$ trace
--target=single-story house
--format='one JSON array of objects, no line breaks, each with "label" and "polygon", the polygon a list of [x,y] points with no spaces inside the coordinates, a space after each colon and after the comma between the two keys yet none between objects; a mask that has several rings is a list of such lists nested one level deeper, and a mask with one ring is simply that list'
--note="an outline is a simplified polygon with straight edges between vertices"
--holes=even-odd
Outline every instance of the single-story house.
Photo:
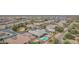
[{"label": "single-story house", "polygon": [[30,30],[29,33],[30,33],[37,37],[40,37],[48,33],[44,30],[46,29],[40,29],[42,30],[38,29],[36,30]]},{"label": "single-story house", "polygon": [[46,25],[46,30],[51,32],[55,32],[55,26],[57,25],[48,25],[47,27]]}]

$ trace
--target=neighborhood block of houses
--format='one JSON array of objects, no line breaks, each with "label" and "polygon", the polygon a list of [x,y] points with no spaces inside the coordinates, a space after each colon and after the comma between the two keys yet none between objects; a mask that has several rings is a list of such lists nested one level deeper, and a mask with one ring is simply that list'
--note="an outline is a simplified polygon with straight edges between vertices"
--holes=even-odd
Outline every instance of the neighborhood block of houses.
[{"label": "neighborhood block of houses", "polygon": [[42,16],[38,15],[34,16],[36,15],[29,15],[19,16],[21,15],[17,16],[19,15],[13,16],[9,16],[5,15],[7,16],[0,16],[0,44],[78,44],[79,42],[79,16],[63,15],[58,15],[60,16],[56,15],[48,15],[50,16],[46,15],[40,15]]}]

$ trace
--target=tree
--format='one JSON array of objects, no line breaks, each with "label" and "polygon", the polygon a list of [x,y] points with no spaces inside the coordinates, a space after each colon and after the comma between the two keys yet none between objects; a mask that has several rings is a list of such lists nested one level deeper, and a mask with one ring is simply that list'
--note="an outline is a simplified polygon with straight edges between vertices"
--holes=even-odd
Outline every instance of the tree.
[{"label": "tree", "polygon": [[63,39],[74,39],[76,37],[72,35],[74,34],[72,34],[68,32],[68,33],[65,34]]},{"label": "tree", "polygon": [[68,29],[68,33],[69,32],[73,34],[79,34],[79,31],[76,29]]},{"label": "tree", "polygon": [[64,31],[64,28],[60,26],[56,26],[55,29],[55,31],[62,32]]},{"label": "tree", "polygon": [[70,24],[74,21],[70,19],[71,20],[67,20],[67,24]]},{"label": "tree", "polygon": [[18,24],[19,27],[25,27],[25,24],[23,23]]},{"label": "tree", "polygon": [[68,39],[64,40],[64,44],[72,44],[67,40]]},{"label": "tree", "polygon": [[77,23],[73,23],[69,26],[68,31],[69,32],[73,34],[79,34],[78,27],[79,29],[79,25]]},{"label": "tree", "polygon": [[46,28],[46,24],[41,24],[43,25],[40,25],[42,29],[45,29]]},{"label": "tree", "polygon": [[79,23],[75,22],[74,22],[70,24],[69,28],[72,29],[78,29],[79,27]]},{"label": "tree", "polygon": [[17,31],[18,26],[14,24],[12,27],[12,29],[13,31]]},{"label": "tree", "polygon": [[15,24],[12,26],[12,30],[18,32],[18,29],[23,28],[25,28],[26,31],[27,29],[28,28],[24,25],[26,24],[21,23],[16,25]]},{"label": "tree", "polygon": [[46,21],[48,21],[48,19],[43,20]]},{"label": "tree", "polygon": [[0,42],[1,44],[4,43],[4,39],[2,38],[0,38]]}]

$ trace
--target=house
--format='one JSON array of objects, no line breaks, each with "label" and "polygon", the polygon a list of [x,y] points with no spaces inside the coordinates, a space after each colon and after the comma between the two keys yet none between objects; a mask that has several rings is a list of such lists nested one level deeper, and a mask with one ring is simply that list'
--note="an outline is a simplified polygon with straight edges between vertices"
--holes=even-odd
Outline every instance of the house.
[{"label": "house", "polygon": [[3,29],[7,28],[6,27],[6,25],[0,25],[0,30]]},{"label": "house", "polygon": [[55,32],[55,26],[57,25],[47,25],[46,28],[47,31],[51,32]]},{"label": "house", "polygon": [[64,20],[60,21],[56,24],[62,27],[64,27],[64,24],[67,22]]},{"label": "house", "polygon": [[36,30],[30,30],[29,33],[30,33],[37,37],[40,37],[48,33],[43,29],[38,29]]},{"label": "house", "polygon": [[0,38],[6,39],[9,38],[16,36],[16,32],[13,31],[9,29],[2,29],[4,30],[0,30]]},{"label": "house", "polygon": [[9,38],[4,41],[7,42],[10,44],[22,44],[27,43],[32,40],[37,38],[33,37],[35,36],[31,36],[33,35],[29,33],[23,33],[25,34],[20,34],[16,35],[16,37]]},{"label": "house", "polygon": [[50,38],[46,37],[42,37],[40,38],[38,39],[40,40],[44,40],[46,41]]}]

